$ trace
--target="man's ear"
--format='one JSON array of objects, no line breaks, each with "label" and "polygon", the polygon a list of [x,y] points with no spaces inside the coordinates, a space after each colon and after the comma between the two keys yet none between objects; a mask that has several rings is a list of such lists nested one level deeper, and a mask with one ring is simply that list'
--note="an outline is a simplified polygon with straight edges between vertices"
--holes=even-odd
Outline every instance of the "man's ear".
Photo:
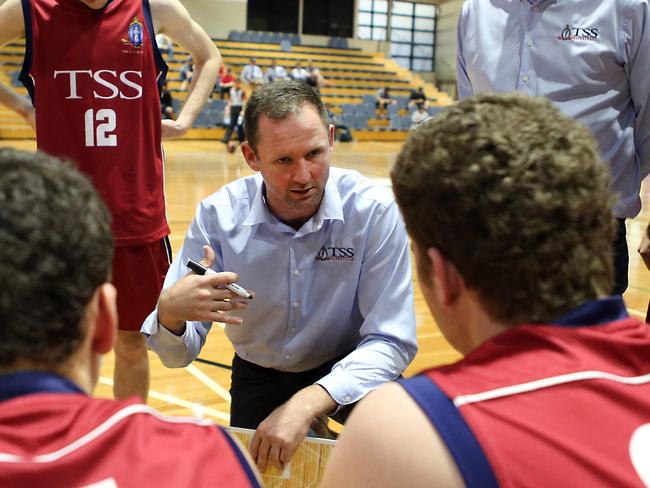
[{"label": "man's ear", "polygon": [[465,287],[464,280],[453,263],[449,260],[435,247],[427,248],[427,254],[431,262],[431,277],[433,284],[433,290],[436,295],[437,301],[442,307],[449,307],[455,304]]},{"label": "man's ear", "polygon": [[255,152],[247,140],[241,144],[241,150],[246,162],[251,169],[255,171],[260,171],[257,157]]},{"label": "man's ear", "polygon": [[110,283],[104,283],[95,292],[96,297],[95,301],[96,313],[94,314],[95,322],[94,332],[91,343],[93,352],[100,354],[106,354],[112,350],[116,337],[118,321],[116,298],[117,292],[114,286]]},{"label": "man's ear", "polygon": [[333,148],[335,140],[335,127],[333,124],[329,124],[328,127],[329,138],[329,142],[330,150]]}]

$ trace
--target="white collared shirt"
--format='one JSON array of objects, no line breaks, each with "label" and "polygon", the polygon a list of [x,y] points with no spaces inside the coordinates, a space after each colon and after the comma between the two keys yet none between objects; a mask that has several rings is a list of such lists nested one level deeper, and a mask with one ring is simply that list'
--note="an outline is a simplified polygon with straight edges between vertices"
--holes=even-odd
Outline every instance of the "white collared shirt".
[{"label": "white collared shirt", "polygon": [[466,0],[459,17],[458,36],[457,83],[460,98],[491,91],[502,92],[520,91],[530,95],[544,96],[554,102],[563,113],[578,120],[590,128],[598,143],[602,159],[609,163],[612,173],[611,189],[620,197],[614,208],[614,216],[621,218],[635,217],[642,207],[639,195],[640,183],[650,171],[650,15],[648,0],[584,1],[550,0]]},{"label": "white collared shirt", "polygon": [[[225,332],[240,357],[261,366],[291,372],[310,370],[345,354],[328,375],[318,381],[340,405],[353,403],[384,382],[398,378],[417,352],[410,254],[405,227],[391,191],[375,184],[355,171],[331,168],[322,203],[316,213],[297,231],[274,216],[265,203],[261,174],[246,177],[229,184],[200,203],[181,250],[169,269],[163,288],[168,287],[187,274],[187,259],[201,260],[203,245],[210,244],[216,253],[215,271],[227,270],[238,273],[240,285],[256,293],[248,309],[236,312],[243,318],[243,325],[226,327]],[[142,331],[148,338],[147,342],[167,366],[182,367],[196,359],[211,327],[210,323],[188,322],[183,336],[175,336],[159,324],[155,310],[143,324]]]}]

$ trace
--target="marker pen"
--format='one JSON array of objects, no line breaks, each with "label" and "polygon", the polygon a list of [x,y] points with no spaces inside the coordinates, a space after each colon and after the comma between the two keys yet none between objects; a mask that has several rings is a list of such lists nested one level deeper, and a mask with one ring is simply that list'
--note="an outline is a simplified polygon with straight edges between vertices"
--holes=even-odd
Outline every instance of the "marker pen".
[{"label": "marker pen", "polygon": [[[206,268],[194,260],[190,259],[187,263],[187,267],[198,275],[217,274],[213,269]],[[253,299],[253,296],[246,290],[242,287],[235,283],[229,283],[224,285],[224,287],[243,298]]]}]

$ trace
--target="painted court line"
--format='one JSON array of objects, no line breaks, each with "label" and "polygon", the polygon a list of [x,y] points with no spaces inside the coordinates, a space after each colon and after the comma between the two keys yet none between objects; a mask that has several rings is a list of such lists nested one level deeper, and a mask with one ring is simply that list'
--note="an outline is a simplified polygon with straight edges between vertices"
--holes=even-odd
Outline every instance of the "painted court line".
[{"label": "painted court line", "polygon": [[[230,423],[230,415],[212,408],[201,405],[193,402],[187,401],[177,397],[152,390],[149,390],[149,397],[188,409],[195,416],[200,417],[205,415]],[[99,383],[106,386],[113,386],[113,382],[111,378],[101,377],[99,379]]]},{"label": "painted court line", "polygon": [[215,381],[194,365],[191,364],[187,366],[184,369],[194,376],[200,381],[207,387],[219,396],[225,400],[229,403],[231,403],[231,397],[228,390],[220,385]]}]

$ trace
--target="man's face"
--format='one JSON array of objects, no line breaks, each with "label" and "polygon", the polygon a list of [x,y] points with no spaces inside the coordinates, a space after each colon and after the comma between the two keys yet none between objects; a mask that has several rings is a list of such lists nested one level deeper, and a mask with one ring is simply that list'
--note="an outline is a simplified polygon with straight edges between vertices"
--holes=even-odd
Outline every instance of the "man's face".
[{"label": "man's face", "polygon": [[271,211],[283,222],[298,228],[316,213],[321,203],[329,174],[330,156],[333,140],[333,127],[325,127],[316,109],[311,104],[305,104],[300,112],[290,115],[284,119],[274,120],[263,115],[259,118],[256,155],[248,145],[241,146],[245,157],[252,169],[260,171],[265,182],[267,203]]}]

